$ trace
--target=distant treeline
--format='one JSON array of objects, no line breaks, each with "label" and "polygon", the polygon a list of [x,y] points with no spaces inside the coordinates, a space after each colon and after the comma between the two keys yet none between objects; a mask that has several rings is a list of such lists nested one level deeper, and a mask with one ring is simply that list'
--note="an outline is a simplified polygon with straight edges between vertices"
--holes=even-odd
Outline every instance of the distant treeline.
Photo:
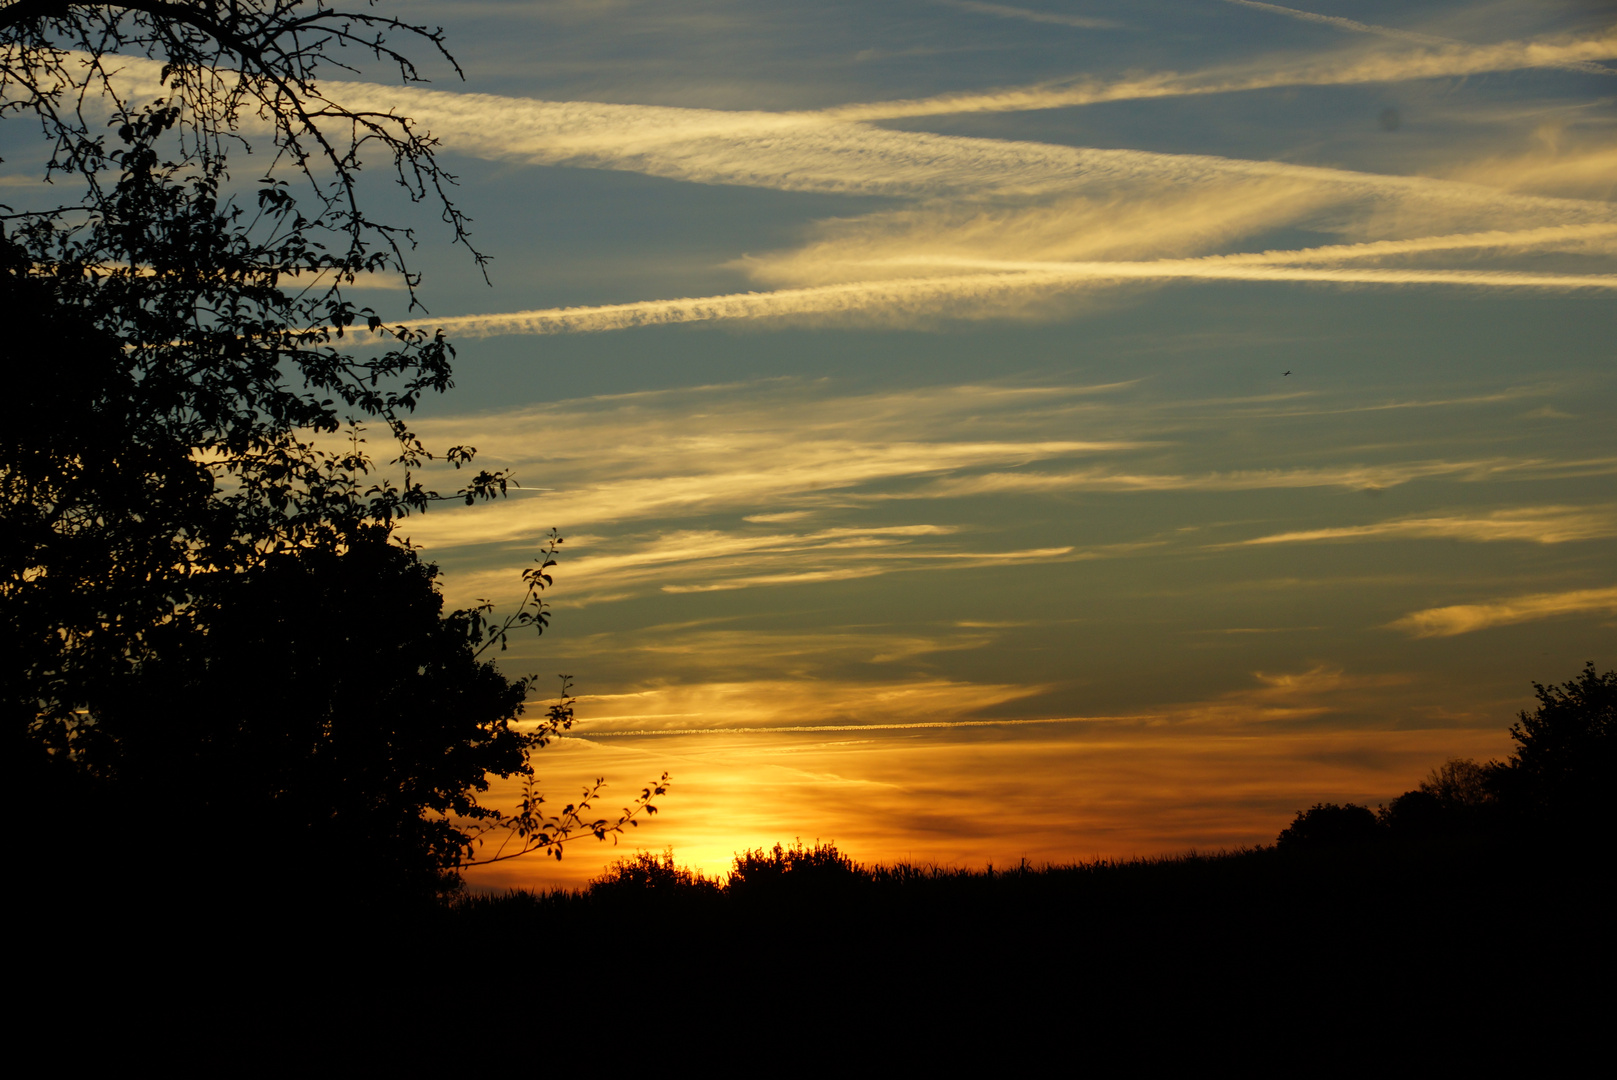
[{"label": "distant treeline", "polygon": [[1470,759],[1452,759],[1430,773],[1426,780],[1376,811],[1357,804],[1320,803],[1303,812],[1278,836],[1276,846],[1283,851],[1313,850],[1397,842],[1525,837],[1589,840],[1609,844],[1614,822],[1614,729],[1617,725],[1617,670],[1600,675],[1591,661],[1577,678],[1559,687],[1534,684],[1540,705],[1533,713],[1521,712],[1509,731],[1517,747],[1507,761],[1480,764]]}]

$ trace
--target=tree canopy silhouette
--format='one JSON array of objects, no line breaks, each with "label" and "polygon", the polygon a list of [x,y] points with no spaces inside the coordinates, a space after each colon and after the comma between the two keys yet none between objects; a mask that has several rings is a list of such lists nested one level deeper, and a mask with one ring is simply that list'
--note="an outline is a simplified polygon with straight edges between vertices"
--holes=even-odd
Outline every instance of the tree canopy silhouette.
[{"label": "tree canopy silhouette", "polygon": [[1278,836],[1277,847],[1291,850],[1329,848],[1384,839],[1419,843],[1490,842],[1514,836],[1536,843],[1553,838],[1579,844],[1609,832],[1617,815],[1617,751],[1617,671],[1599,673],[1591,660],[1577,677],[1559,686],[1532,683],[1540,704],[1533,712],[1521,711],[1509,730],[1517,749],[1506,762],[1453,758],[1434,769],[1415,789],[1404,793],[1376,813],[1357,805],[1318,804],[1302,813]]},{"label": "tree canopy silhouette", "polygon": [[[1,444],[7,534],[0,570],[28,673],[6,701],[32,724],[42,711],[52,746],[68,744],[83,688],[142,652],[144,636],[196,593],[275,550],[332,540],[360,521],[389,522],[438,498],[413,477],[430,455],[406,422],[422,395],[450,387],[452,349],[442,336],[387,327],[345,299],[344,288],[370,273],[412,274],[403,259],[411,234],[367,217],[357,197],[360,149],[386,149],[413,196],[442,192],[450,179],[435,163],[432,142],[402,118],[351,112],[320,96],[317,78],[332,46],[357,43],[354,26],[375,26],[369,48],[415,79],[415,68],[386,44],[385,29],[442,44],[437,31],[285,0],[88,5],[22,0],[0,10],[0,118],[32,114],[52,147],[45,176],[75,201],[0,213],[0,296],[16,320],[9,351],[19,357],[13,424]],[[228,144],[243,143],[244,114],[267,127],[272,150],[258,184],[237,191],[225,166]],[[365,419],[387,427],[402,481],[381,478],[358,436],[334,450],[318,440]],[[116,72],[130,53],[162,61],[162,98],[124,101]],[[363,355],[336,347],[355,323],[382,332],[393,345]],[[497,496],[510,477],[484,471],[455,495],[469,500]],[[465,220],[445,197],[442,210],[458,239],[467,240]],[[444,456],[457,467],[470,462],[473,450],[454,446]],[[303,177],[301,195],[286,177]]]},{"label": "tree canopy silhouette", "polygon": [[1533,825],[1577,833],[1608,833],[1617,814],[1617,670],[1599,674],[1590,660],[1577,677],[1559,686],[1533,683],[1539,705],[1533,712],[1521,711],[1509,732],[1517,748],[1505,764],[1494,769],[1491,780],[1501,802],[1514,816]]},{"label": "tree canopy silhouette", "polygon": [[1472,759],[1454,758],[1437,767],[1413,790],[1405,792],[1380,811],[1378,818],[1394,837],[1447,839],[1496,831],[1503,826],[1494,778],[1499,763],[1480,764]]},{"label": "tree canopy silhouette", "polygon": [[1293,821],[1277,836],[1276,847],[1283,851],[1312,851],[1348,847],[1374,842],[1381,834],[1375,813],[1362,805],[1354,804],[1321,803],[1298,813]]},{"label": "tree canopy silhouette", "polygon": [[[567,700],[535,732],[516,728],[528,680],[507,680],[478,655],[517,627],[544,630],[554,546],[526,576],[527,597],[515,615],[496,623],[485,607],[444,615],[432,568],[388,536],[397,520],[445,498],[470,503],[504,494],[510,475],[475,469],[460,489],[441,495],[418,478],[433,456],[408,421],[423,396],[450,388],[453,348],[443,335],[389,325],[346,293],[380,274],[404,281],[411,307],[418,307],[410,228],[372,217],[360,192],[361,157],[379,158],[412,200],[433,202],[450,235],[483,267],[430,136],[399,114],[351,109],[323,92],[321,77],[362,57],[385,64],[407,83],[423,78],[401,43],[426,46],[454,67],[440,30],[316,0],[174,0],[99,4],[17,0],[0,8],[0,119],[38,122],[49,152],[35,206],[0,207],[0,302],[7,316],[8,420],[0,429],[1,723],[35,801],[93,820],[113,803],[145,806],[186,793],[185,812],[220,838],[236,828],[241,847],[276,843],[308,852],[357,843],[402,881],[456,866],[491,824],[514,828],[518,851],[545,849],[582,830],[604,836],[648,807],[655,784],[617,822],[585,820],[588,799],[549,819],[530,785],[515,817],[494,818],[475,804],[486,775],[529,774],[526,754],[572,720]],[[233,178],[227,163],[257,145],[257,180]],[[389,452],[373,459],[364,424],[385,430]],[[476,450],[456,445],[440,455],[457,469],[471,465]]]}]

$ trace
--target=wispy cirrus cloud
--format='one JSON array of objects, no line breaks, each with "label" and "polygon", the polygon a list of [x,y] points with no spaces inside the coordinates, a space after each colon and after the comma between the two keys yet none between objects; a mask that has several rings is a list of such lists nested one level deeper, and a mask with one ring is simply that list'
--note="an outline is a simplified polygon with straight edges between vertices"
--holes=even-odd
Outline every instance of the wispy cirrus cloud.
[{"label": "wispy cirrus cloud", "polygon": [[[571,529],[657,517],[687,517],[756,509],[812,495],[820,498],[860,486],[1010,462],[1026,462],[1115,450],[1126,443],[1043,441],[979,443],[919,442],[888,444],[829,438],[792,443],[784,438],[737,431],[728,439],[713,432],[696,451],[672,439],[671,455],[680,458],[634,476],[597,480],[578,477],[567,488],[550,490],[541,497],[519,497],[492,504],[427,515],[411,521],[410,532],[415,541],[434,545],[508,542],[540,535],[553,522]],[[650,438],[640,444],[650,463],[657,460]],[[555,472],[536,462],[535,473]]]},{"label": "wispy cirrus cloud", "polygon": [[715,592],[760,587],[803,584],[871,577],[902,570],[963,570],[992,565],[1043,563],[1058,561],[1074,553],[1071,545],[1001,551],[983,550],[923,551],[903,550],[881,554],[874,560],[869,552],[859,551],[842,560],[850,565],[832,565],[817,569],[785,568],[771,572],[712,577],[707,580],[662,585],[662,591],[669,593]]},{"label": "wispy cirrus cloud", "polygon": [[[1382,232],[1420,229],[1414,235],[1305,248],[1228,251],[1246,236],[1348,210],[1336,197],[1311,184],[1270,181],[1193,190],[1137,191],[1126,198],[1049,200],[1030,205],[934,204],[827,222],[809,242],[795,249],[749,257],[738,264],[758,282],[791,290],[864,281],[875,305],[891,309],[895,318],[933,303],[965,316],[1009,314],[1063,294],[1115,287],[1131,282],[1204,280],[1321,282],[1344,286],[1462,286],[1473,288],[1609,288],[1610,274],[1547,274],[1522,258],[1551,252],[1578,256],[1583,266],[1617,253],[1617,222],[1439,232],[1433,228],[1454,219],[1431,206],[1418,216],[1408,209],[1365,216],[1362,229]],[[793,293],[775,300],[782,310],[854,313],[859,290],[843,289],[825,293]],[[763,312],[768,305],[753,300],[734,308],[681,305],[679,318],[747,317],[731,311]],[[629,317],[627,312],[597,312],[579,319]],[[1353,228],[1351,215],[1334,223],[1338,230]],[[1487,259],[1491,268],[1479,271],[1476,260]]]},{"label": "wispy cirrus cloud", "polygon": [[[1331,187],[1348,196],[1417,197],[1536,214],[1546,224],[1613,219],[1609,208],[1573,200],[1502,194],[1484,186],[1413,176],[1393,176],[1279,162],[955,136],[880,128],[868,120],[899,118],[928,110],[969,108],[976,99],[1035,107],[1049,97],[1047,89],[1015,90],[911,102],[856,104],[823,111],[779,112],[547,100],[335,80],[322,85],[329,96],[353,108],[398,112],[434,134],[452,151],[490,160],[628,171],[696,183],[740,185],[792,191],[920,197],[944,195],[1020,195],[1114,189],[1142,183],[1190,184],[1287,178]],[[125,90],[139,97],[160,93],[157,65],[142,58],[118,58]],[[1617,53],[1617,33],[1581,48]],[[1145,80],[1149,83],[1184,77],[1166,74]]]},{"label": "wispy cirrus cloud", "polygon": [[1241,546],[1382,538],[1451,539],[1481,542],[1525,542],[1552,544],[1617,536],[1617,506],[1540,506],[1491,511],[1403,517],[1364,525],[1298,530],[1264,536],[1240,542]]},{"label": "wispy cirrus cloud", "polygon": [[[1164,273],[1178,273],[1184,267],[1197,274],[1204,265],[1212,275],[1220,269],[1253,266],[1315,268],[1329,268],[1336,264],[1462,251],[1528,252],[1535,249],[1601,255],[1617,253],[1617,224],[1602,223],[1517,230],[1493,230],[1477,233],[1429,236],[1298,249],[1275,249],[1204,256],[1196,260],[1158,260],[1151,264],[1165,267]],[[1048,259],[1010,259],[930,253],[847,260],[846,265],[887,269],[906,265],[934,269],[987,270],[1010,272],[1065,271],[1086,272],[1097,266],[1115,265],[1118,261],[1067,262]],[[1579,279],[1586,275],[1569,275],[1568,280]]]},{"label": "wispy cirrus cloud", "polygon": [[[1407,246],[1402,253],[1494,249],[1603,251],[1598,231],[1617,222],[1609,203],[1507,192],[1484,184],[1209,156],[1076,147],[884,129],[868,121],[940,111],[1036,107],[1050,95],[1075,102],[1096,88],[1042,88],[792,113],[544,101],[334,81],[326,89],[349,105],[406,112],[458,152],[495,160],[632,171],[690,182],[954,201],[948,210],[933,205],[837,225],[830,236],[796,251],[749,259],[743,268],[778,289],[421,321],[465,336],[591,332],[680,323],[765,319],[914,321],[945,311],[970,317],[1048,316],[1070,310],[1072,292],[1135,282],[1229,281],[1314,283],[1353,286],[1607,290],[1617,277],[1503,266],[1346,266],[1346,261],[1388,258],[1394,250],[1317,250],[1212,259],[1205,254],[1282,225],[1311,226]],[[1617,49],[1616,33],[1578,43],[1521,43],[1429,50],[1399,63],[1438,64],[1462,72],[1582,50],[1591,54]],[[1208,91],[1224,77],[1148,76],[1136,87],[1108,83],[1103,94]],[[1386,56],[1309,59],[1332,79],[1365,78]],[[1529,236],[1441,245],[1432,236],[1513,232]],[[1284,75],[1265,65],[1259,81]]]},{"label": "wispy cirrus cloud", "polygon": [[1248,8],[1324,25],[1357,33],[1362,33],[1431,45],[1448,45],[1459,44],[1454,39],[1370,24],[1343,17],[1315,13],[1254,0],[1225,0],[1225,2]]},{"label": "wispy cirrus cloud", "polygon": [[[1354,460],[1361,452],[1350,448],[1310,466],[1194,468],[1176,444],[1204,429],[1309,414],[1308,394],[1196,402],[1193,416],[1178,402],[1159,402],[1130,393],[1128,384],[1068,387],[951,386],[857,396],[822,396],[794,382],[765,383],[587,399],[488,416],[424,419],[419,431],[432,441],[478,444],[482,457],[540,487],[489,505],[442,508],[403,524],[410,540],[460,564],[447,580],[455,601],[509,593],[535,539],[556,525],[569,537],[558,604],[599,605],[650,595],[694,595],[851,581],[904,573],[1154,557],[1178,550],[1212,551],[1206,533],[1150,527],[1028,536],[998,527],[998,513],[985,515],[982,499],[1049,499],[1078,494],[1219,493],[1331,489],[1374,492],[1418,482],[1546,481],[1617,474],[1617,458],[1463,457]],[[1431,514],[1369,526],[1285,530],[1260,544],[1403,535],[1559,541],[1617,534],[1617,519],[1604,507],[1540,506],[1519,512]],[[1372,407],[1480,408],[1517,402],[1523,391]],[[562,444],[546,436],[564,422],[569,435]],[[1061,433],[1094,433],[1090,439],[1049,437]]]},{"label": "wispy cirrus cloud", "polygon": [[[951,385],[860,395],[831,395],[794,381],[765,380],[758,383],[607,396],[475,416],[422,418],[416,430],[432,443],[471,443],[491,466],[512,468],[532,486],[511,499],[475,507],[445,508],[407,522],[413,538],[438,546],[529,540],[555,523],[573,532],[605,525],[729,514],[755,527],[752,539],[708,536],[700,550],[723,556],[764,543],[846,543],[847,537],[801,526],[824,507],[863,505],[872,501],[1085,491],[1220,491],[1331,487],[1375,491],[1429,478],[1473,482],[1605,476],[1617,472],[1617,457],[1465,456],[1343,461],[1303,466],[1185,469],[1171,443],[1206,426],[1354,409],[1352,403],[1317,402],[1297,393],[1209,401],[1149,403],[1130,393],[1135,383],[1064,386]],[[1505,406],[1535,395],[1516,391],[1358,406],[1358,410]],[[935,521],[888,537],[942,536],[953,526]],[[565,442],[549,437],[560,425],[569,432]]]},{"label": "wispy cirrus cloud", "polygon": [[[1449,47],[1464,47],[1470,44],[1453,38],[1367,23],[1339,16],[1322,14],[1254,0],[1225,0],[1225,2],[1251,9],[1356,33],[1432,46]],[[1591,61],[1575,60],[1550,61],[1544,66],[1559,67],[1594,75],[1611,75],[1617,72]]]},{"label": "wispy cirrus cloud", "polygon": [[1232,281],[1377,286],[1447,286],[1495,289],[1529,289],[1561,292],[1617,290],[1617,274],[1569,274],[1498,270],[1319,267],[1257,264],[1214,258],[1200,260],[1114,261],[1063,264],[1042,269],[865,280],[792,289],[434,319],[403,320],[402,325],[436,328],[467,338],[517,334],[590,333],[652,326],[737,320],[878,318],[887,321],[936,316],[945,310],[953,317],[1002,317],[1015,313],[1016,305],[1078,288],[1172,281]]},{"label": "wispy cirrus cloud", "polygon": [[1554,127],[1546,126],[1537,133],[1539,145],[1525,152],[1506,155],[1493,155],[1480,160],[1461,163],[1446,170],[1449,178],[1470,182],[1479,182],[1503,190],[1536,192],[1556,196],[1611,200],[1617,193],[1617,146],[1561,147]]},{"label": "wispy cirrus cloud", "polygon": [[[579,702],[590,719],[579,735],[642,733],[689,730],[694,720],[706,731],[824,727],[839,729],[876,710],[888,724],[959,723],[980,715],[984,710],[1039,694],[1044,687],[1012,684],[973,683],[936,677],[920,679],[877,680],[854,686],[817,685],[811,693],[801,680],[769,680],[675,684],[610,695],[584,695]],[[803,640],[790,636],[785,643],[796,656],[806,649],[814,655],[849,647],[849,640]],[[863,649],[884,643],[886,635],[874,634],[852,640],[853,647]],[[712,641],[708,635],[687,639],[686,645]],[[779,644],[764,638],[765,647]]]},{"label": "wispy cirrus cloud", "polygon": [[[350,107],[402,113],[459,153],[495,160],[622,170],[700,183],[764,187],[780,190],[909,196],[1051,193],[1161,181],[1180,185],[1222,180],[1292,179],[1333,187],[1347,194],[1417,197],[1536,213],[1547,224],[1614,219],[1610,208],[1574,200],[1503,194],[1484,186],[1413,176],[1392,176],[1280,162],[1080,147],[891,130],[866,122],[942,111],[1051,107],[1058,97],[1090,93],[1036,88],[892,103],[868,103],[815,112],[741,111],[535,99],[333,80],[322,85],[327,95]],[[1511,43],[1485,47],[1498,63],[1570,51],[1617,58],[1617,30],[1597,39],[1562,45]],[[119,57],[120,88],[136,98],[160,94],[159,65],[140,57]],[[1463,64],[1450,70],[1428,57],[1435,73],[1459,75],[1485,69]],[[1189,77],[1167,74],[1144,79],[1140,88]],[[1120,83],[1097,101],[1128,93]],[[1262,64],[1263,79],[1279,78],[1270,65]],[[1353,64],[1374,67],[1379,60],[1359,58]]]},{"label": "wispy cirrus cloud", "polygon": [[[1145,723],[1203,732],[1250,733],[1353,708],[1356,699],[1373,698],[1411,681],[1402,674],[1353,674],[1338,666],[1317,663],[1299,671],[1253,671],[1247,684],[1203,699],[1174,702],[1140,712],[1016,715],[1001,707],[1045,695],[1052,686],[971,682],[934,676],[826,685],[817,680],[719,680],[698,678],[689,682],[660,684],[624,693],[580,696],[580,712],[591,718],[579,736],[684,735],[905,731],[1003,725]],[[717,656],[738,650],[775,662],[827,661],[829,657],[869,657],[874,663],[909,656],[976,648],[982,635],[918,636],[854,627],[840,634],[748,633],[680,627],[663,629],[657,638],[629,646],[638,655]]]},{"label": "wispy cirrus cloud", "polygon": [[1617,58],[1616,29],[1589,38],[1540,41],[1505,41],[1482,46],[1450,41],[1429,42],[1418,48],[1395,50],[1351,50],[1292,59],[1278,59],[1187,73],[1165,72],[1111,80],[1092,78],[1048,82],[1031,86],[849,105],[826,110],[823,114],[844,120],[871,121],[971,113],[1008,112],[1063,108],[1118,101],[1234,93],[1282,87],[1348,85],[1463,76],[1540,67],[1570,67],[1605,77],[1616,73],[1597,62]]},{"label": "wispy cirrus cloud", "polygon": [[[835,527],[794,534],[753,530],[678,529],[620,538],[575,537],[565,573],[565,596],[557,602],[572,606],[618,600],[654,591],[677,595],[851,580],[913,570],[954,570],[991,565],[1050,562],[1073,556],[1073,546],[999,549],[960,535],[958,526],[902,525],[898,526]],[[499,568],[457,577],[456,593],[499,592],[515,579],[515,568]]]},{"label": "wispy cirrus cloud", "polygon": [[1472,482],[1510,478],[1609,475],[1617,472],[1617,458],[1575,462],[1498,458],[1467,461],[1438,460],[1376,464],[1186,473],[1161,473],[1098,467],[1052,472],[985,472],[967,476],[940,478],[908,492],[879,496],[883,498],[930,498],[974,495],[1054,493],[1064,491],[1235,491],[1340,487],[1349,490],[1382,490],[1419,480],[1439,477]]},{"label": "wispy cirrus cloud", "polygon": [[1401,630],[1415,638],[1450,637],[1500,626],[1574,615],[1617,615],[1617,587],[1610,587],[1524,595],[1481,603],[1445,606],[1415,611],[1389,624],[1387,628]]},{"label": "wispy cirrus cloud", "polygon": [[1003,4],[980,2],[976,0],[934,0],[935,3],[962,11],[1014,19],[1047,25],[1065,26],[1077,29],[1097,29],[1104,30],[1119,29],[1124,25],[1114,20],[1057,12],[1035,10]]}]

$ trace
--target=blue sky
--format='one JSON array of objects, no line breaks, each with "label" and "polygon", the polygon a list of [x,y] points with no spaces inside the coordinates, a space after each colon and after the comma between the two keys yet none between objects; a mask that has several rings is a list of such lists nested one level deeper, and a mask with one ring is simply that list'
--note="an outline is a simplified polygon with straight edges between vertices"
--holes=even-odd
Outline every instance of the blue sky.
[{"label": "blue sky", "polygon": [[[1132,854],[1268,842],[1297,808],[1324,799],[1384,802],[1449,756],[1503,756],[1508,723],[1532,687],[1617,655],[1617,108],[1617,19],[1597,2],[1330,2],[1290,8],[1231,0],[796,3],[512,2],[385,4],[405,17],[443,25],[468,77],[414,89],[356,81],[335,95],[398,106],[439,135],[493,283],[425,230],[426,316],[458,340],[457,388],[422,417],[432,443],[475,443],[485,463],[515,468],[524,488],[497,506],[433,511],[405,528],[445,569],[450,601],[516,598],[519,574],[552,526],[565,536],[551,632],[504,655],[508,671],[570,672],[582,695],[578,736],[549,748],[542,774],[560,801],[598,775],[625,798],[666,768],[675,780],[661,815],[631,840],[715,871],[738,849],[798,837],[834,840],[856,857],[965,864]],[[580,846],[561,864],[505,865],[483,885],[575,883],[616,853]],[[362,298],[398,319],[400,292],[379,287]]]}]

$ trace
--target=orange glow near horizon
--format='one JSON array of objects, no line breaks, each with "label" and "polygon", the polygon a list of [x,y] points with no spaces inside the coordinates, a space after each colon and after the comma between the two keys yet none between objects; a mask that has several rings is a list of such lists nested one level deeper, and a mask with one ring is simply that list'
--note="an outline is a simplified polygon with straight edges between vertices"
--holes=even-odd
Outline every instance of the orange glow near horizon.
[{"label": "orange glow near horizon", "polygon": [[[1407,730],[1274,727],[1274,701],[1241,715],[1230,700],[1152,718],[911,728],[875,725],[868,730],[629,735],[592,738],[587,732],[552,744],[537,760],[551,805],[559,806],[600,775],[609,785],[597,808],[604,815],[631,801],[643,783],[668,770],[674,782],[656,814],[612,844],[585,838],[568,844],[562,861],[534,856],[466,872],[467,885],[477,890],[577,888],[621,856],[672,848],[676,862],[722,878],[737,853],[797,839],[831,841],[856,861],[973,867],[1068,862],[1238,848],[1271,842],[1296,811],[1319,801],[1382,803],[1415,786],[1429,770],[1450,757],[1501,758],[1510,750],[1506,731],[1444,728]],[[487,801],[496,806],[511,787],[498,784]]]}]

